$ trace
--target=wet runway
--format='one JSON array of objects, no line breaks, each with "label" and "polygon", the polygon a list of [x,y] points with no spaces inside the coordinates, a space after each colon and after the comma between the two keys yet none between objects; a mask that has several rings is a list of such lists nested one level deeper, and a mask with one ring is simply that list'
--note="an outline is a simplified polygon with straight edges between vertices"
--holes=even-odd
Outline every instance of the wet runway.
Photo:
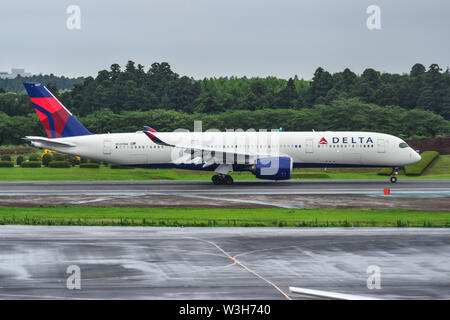
[{"label": "wet runway", "polygon": [[214,185],[209,181],[116,181],[50,182],[14,182],[0,183],[0,195],[29,194],[41,195],[50,194],[56,195],[61,194],[95,194],[99,195],[149,193],[165,194],[182,193],[209,194],[368,194],[379,193],[380,189],[390,188],[399,194],[431,194],[450,195],[450,180],[441,180],[405,179],[393,184],[387,180],[308,180],[270,181],[236,181],[232,186]]},{"label": "wet runway", "polygon": [[[293,299],[306,298],[289,292],[291,286],[361,295],[386,299],[404,298],[413,299],[450,299],[450,235],[447,229],[356,229],[330,229],[210,228],[164,228],[90,227],[0,226],[0,299],[112,299]],[[80,268],[80,290],[68,290],[67,285],[67,267],[76,265]],[[367,289],[368,266],[380,267],[380,289]]]},{"label": "wet runway", "polygon": [[[133,182],[24,182],[0,183],[0,206],[75,205],[161,207],[222,207],[229,208],[258,207],[307,208],[398,208],[441,211],[450,209],[450,180],[414,180],[404,179],[393,185],[386,180],[346,180],[328,181],[309,180],[276,182],[268,181],[237,181],[233,186],[217,186],[208,181],[155,181]],[[390,188],[390,196],[384,196],[383,188]]]}]

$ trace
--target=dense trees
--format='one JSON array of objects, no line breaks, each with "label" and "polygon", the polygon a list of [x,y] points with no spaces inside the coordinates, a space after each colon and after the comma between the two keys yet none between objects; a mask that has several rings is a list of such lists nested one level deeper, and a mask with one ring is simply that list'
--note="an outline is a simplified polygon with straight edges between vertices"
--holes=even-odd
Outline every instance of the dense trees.
[{"label": "dense trees", "polygon": [[107,70],[101,70],[96,76],[83,79],[60,78],[53,76],[38,76],[26,79],[0,80],[0,143],[18,143],[24,134],[44,134],[25,93],[18,89],[22,81],[42,81],[93,132],[109,132],[134,131],[145,125],[151,125],[160,130],[172,130],[180,127],[191,129],[194,120],[204,120],[204,129],[213,128],[284,128],[288,130],[366,130],[379,131],[406,136],[432,136],[450,133],[450,73],[433,64],[427,69],[422,64],[414,64],[409,74],[396,74],[382,73],[368,67],[360,76],[348,69],[332,74],[321,68],[317,68],[311,81],[299,80],[297,76],[287,80],[273,77],[261,78],[232,77],[208,78],[199,81],[174,73],[166,62],[154,63],[146,70],[144,66],[130,61],[123,67],[115,63]]},{"label": "dense trees", "polygon": [[86,115],[102,108],[107,107],[116,113],[126,110],[135,110],[144,111],[158,109],[171,109],[179,111],[215,113],[233,109],[254,110],[266,108],[291,108],[296,109],[313,106],[317,104],[327,104],[340,97],[358,97],[361,101],[382,106],[397,105],[407,109],[418,108],[435,112],[450,121],[450,75],[448,70],[444,72],[437,64],[431,65],[428,70],[421,64],[414,65],[409,74],[385,74],[368,67],[359,77],[347,68],[342,72],[331,74],[322,68],[317,68],[311,81],[293,79],[285,80],[272,77],[262,78],[212,78],[196,81],[185,76],[181,77],[172,71],[167,63],[153,63],[146,73],[142,65],[137,66],[130,60],[123,69],[117,64],[112,65],[110,70],[101,70],[95,79],[88,76],[83,83],[75,84],[74,90],[62,92],[62,100],[72,107],[77,114]]},{"label": "dense trees", "polygon": [[54,84],[59,90],[72,89],[74,84],[83,82],[83,77],[75,78],[59,77],[52,74],[48,75],[41,75],[35,75],[28,77],[23,77],[19,76],[13,79],[0,79],[0,93],[2,93],[2,89],[13,92],[17,93],[24,92],[23,82],[39,82],[47,84],[50,83]]},{"label": "dense trees", "polygon": [[[221,130],[230,129],[276,129],[281,127],[289,131],[296,130],[300,131],[319,130],[355,130],[385,132],[403,137],[432,136],[441,135],[450,133],[450,122],[430,111],[417,109],[409,110],[397,106],[388,108],[362,102],[357,98],[340,98],[332,101],[330,105],[318,104],[311,108],[291,109],[284,108],[276,109],[271,108],[254,110],[230,110],[219,113],[188,113],[172,110],[158,109],[147,111],[123,111],[117,114],[108,109],[100,110],[78,119],[93,133],[118,132],[133,132],[140,129],[145,125],[149,125],[160,131],[172,131],[180,128],[193,130],[194,120],[202,120],[203,130],[213,128]],[[21,138],[26,135],[45,135],[37,115],[20,116],[10,117],[0,112],[0,144],[17,144],[22,142]]]},{"label": "dense trees", "polygon": [[348,130],[379,131],[406,137],[417,136],[434,136],[450,132],[450,123],[432,112],[418,109],[408,110],[398,107],[387,108],[362,102],[357,98],[340,98],[335,100],[329,105],[316,105],[312,108],[292,109],[261,109],[252,111],[248,110],[232,110],[220,113],[209,114],[203,113],[184,113],[172,110],[128,111],[117,114],[109,110],[103,110],[80,119],[92,132],[131,132],[141,128],[145,125],[149,125],[160,131],[171,131],[181,128],[193,130],[194,120],[201,120],[203,124],[203,130],[213,128],[221,130],[230,129],[276,129],[282,127],[286,131],[301,130]]},{"label": "dense trees", "polygon": [[122,72],[119,65],[113,64],[109,71],[105,70],[100,71],[95,79],[91,77],[86,78],[82,84],[75,84],[73,90],[62,93],[61,98],[63,102],[71,106],[75,113],[82,115],[86,115],[106,107],[117,113],[125,110],[147,110],[159,108],[165,109],[188,110],[193,109],[195,100],[200,94],[200,84],[186,77],[181,77],[172,71],[167,63],[154,63],[146,73],[142,65],[135,66],[134,62],[129,61]]}]

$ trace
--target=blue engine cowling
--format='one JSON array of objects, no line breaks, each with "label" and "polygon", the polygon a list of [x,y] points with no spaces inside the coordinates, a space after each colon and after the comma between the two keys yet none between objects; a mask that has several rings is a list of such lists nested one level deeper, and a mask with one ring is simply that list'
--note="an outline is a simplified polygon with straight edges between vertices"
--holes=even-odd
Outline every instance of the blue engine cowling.
[{"label": "blue engine cowling", "polygon": [[293,164],[292,158],[284,156],[280,157],[269,157],[257,159],[253,172],[257,178],[261,179],[278,180],[285,180],[290,179],[292,174]]}]

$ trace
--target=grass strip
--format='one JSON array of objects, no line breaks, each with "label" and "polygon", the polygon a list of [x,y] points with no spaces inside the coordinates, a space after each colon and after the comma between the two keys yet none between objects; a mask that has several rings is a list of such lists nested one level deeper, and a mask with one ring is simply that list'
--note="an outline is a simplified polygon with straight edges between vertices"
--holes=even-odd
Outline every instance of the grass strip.
[{"label": "grass strip", "polygon": [[413,211],[401,209],[344,210],[340,209],[289,209],[279,208],[239,209],[207,208],[145,208],[123,207],[90,207],[57,206],[53,207],[35,207],[31,208],[15,207],[0,207],[0,224],[7,225],[45,225],[88,226],[141,226],[202,227],[446,227],[450,227],[450,211],[435,212]]},{"label": "grass strip", "polygon": [[[112,169],[108,167],[101,166],[100,168],[81,168],[77,167],[65,168],[51,168],[47,167],[37,168],[0,168],[0,181],[6,182],[11,181],[140,181],[163,180],[190,180],[201,181],[210,180],[213,173],[209,172],[174,169],[134,169],[124,170]],[[330,169],[324,172],[317,168],[315,172],[305,169],[293,171],[293,179],[297,179],[301,180],[306,179],[339,179],[379,179],[388,181],[386,177],[377,175],[377,170],[366,172],[358,172],[358,169],[350,170],[344,170]],[[450,179],[450,172],[445,170],[441,173],[434,171],[434,174],[411,178],[418,179],[424,178],[429,179]],[[233,172],[232,175],[236,181],[243,180],[257,180],[254,175],[248,172]],[[407,179],[410,177],[402,176],[401,179]]]}]

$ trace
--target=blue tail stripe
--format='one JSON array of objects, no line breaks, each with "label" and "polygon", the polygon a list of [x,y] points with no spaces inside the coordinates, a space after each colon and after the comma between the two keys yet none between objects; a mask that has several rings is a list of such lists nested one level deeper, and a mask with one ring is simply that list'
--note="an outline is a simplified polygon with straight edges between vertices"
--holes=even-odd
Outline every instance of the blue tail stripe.
[{"label": "blue tail stripe", "polygon": [[33,102],[34,107],[42,113],[46,115],[48,117],[50,129],[52,137],[53,138],[55,137],[55,133],[54,126],[53,116],[52,113],[49,112],[43,108],[34,103]]},{"label": "blue tail stripe", "polygon": [[75,117],[71,115],[67,121],[67,122],[62,133],[61,132],[61,137],[81,136],[84,135],[91,135],[92,133],[87,130]]},{"label": "blue tail stripe", "polygon": [[27,82],[23,84],[30,98],[53,97],[52,96],[52,95],[45,87],[45,86],[40,83]]}]

